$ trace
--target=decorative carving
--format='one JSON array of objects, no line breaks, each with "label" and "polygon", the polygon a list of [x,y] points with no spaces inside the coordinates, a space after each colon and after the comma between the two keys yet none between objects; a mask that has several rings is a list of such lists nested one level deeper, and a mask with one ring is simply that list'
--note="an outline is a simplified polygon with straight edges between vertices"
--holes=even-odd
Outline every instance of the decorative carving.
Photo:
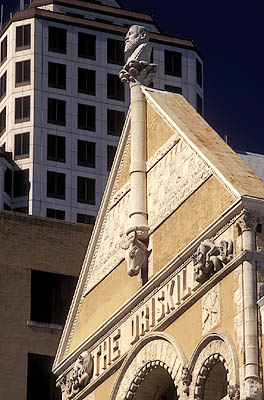
[{"label": "decorative carving", "polygon": [[157,65],[150,62],[150,57],[152,48],[149,42],[149,35],[145,27],[137,25],[134,25],[130,27],[125,38],[125,53],[131,54],[128,59],[125,65],[119,73],[119,76],[122,82],[134,82],[138,81],[143,84],[147,86],[150,84],[156,72]]},{"label": "decorative carving", "polygon": [[263,399],[262,394],[262,385],[261,381],[257,380],[253,378],[250,378],[245,381],[245,385],[246,399],[253,400],[261,400]]},{"label": "decorative carving", "polygon": [[256,230],[257,225],[259,221],[259,217],[257,213],[254,211],[245,210],[241,217],[239,218],[237,222],[237,227],[238,225],[241,230],[243,234],[244,231],[251,231],[255,232]]},{"label": "decorative carving", "polygon": [[238,385],[228,385],[228,395],[230,400],[240,400],[240,389]]},{"label": "decorative carving", "polygon": [[232,258],[233,248],[233,244],[231,240],[227,241],[222,240],[218,247],[211,239],[206,239],[201,243],[196,252],[193,256],[194,264],[195,278],[197,282],[202,283],[209,279],[212,275],[220,270],[223,266],[223,264],[227,264]]},{"label": "decorative carving", "polygon": [[191,383],[192,379],[192,376],[188,368],[188,367],[183,366],[182,371],[182,376],[181,376],[183,388],[183,392],[187,394],[188,397],[189,395],[189,387]]},{"label": "decorative carving", "polygon": [[128,275],[132,277],[138,275],[138,274],[142,268],[145,268],[147,262],[147,258],[148,252],[146,244],[140,239],[140,231],[133,231],[131,235],[128,237],[128,241],[123,246],[121,243],[120,247],[125,250],[127,250],[126,254],[126,258],[128,271]]},{"label": "decorative carving", "polygon": [[67,381],[66,388],[66,394],[68,399],[70,400],[81,390],[87,385],[90,380],[92,376],[93,370],[93,359],[90,353],[84,350],[79,356],[75,363],[70,375],[70,379]]},{"label": "decorative carving", "polygon": [[219,323],[220,312],[219,291],[219,286],[218,286],[208,292],[203,298],[202,303],[202,328],[203,334],[206,333],[213,328]]}]

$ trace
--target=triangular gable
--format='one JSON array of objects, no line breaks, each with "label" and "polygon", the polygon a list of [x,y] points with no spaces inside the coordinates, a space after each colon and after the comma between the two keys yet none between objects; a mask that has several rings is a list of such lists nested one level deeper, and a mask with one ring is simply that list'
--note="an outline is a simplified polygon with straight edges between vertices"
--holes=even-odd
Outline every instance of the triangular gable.
[{"label": "triangular gable", "polygon": [[[213,172],[216,177],[232,194],[232,203],[243,195],[259,197],[264,197],[264,184],[200,116],[182,96],[165,92],[142,88],[148,102],[161,118],[160,132],[163,138],[156,136],[156,147],[152,142],[148,149],[148,169],[150,176],[156,165],[164,171],[166,162],[174,162],[179,144],[190,149],[196,159],[192,169],[193,186],[189,185],[188,179],[179,183],[186,188],[186,200]],[[82,337],[78,339],[76,343],[72,343],[74,334],[78,325],[82,306],[84,310],[83,314],[89,314],[89,304],[83,304],[89,296],[84,296],[90,291],[98,286],[102,286],[103,290],[110,290],[107,294],[118,292],[109,278],[111,271],[124,272],[126,267],[122,263],[124,259],[124,253],[120,248],[120,242],[125,234],[127,221],[129,213],[129,192],[130,188],[129,173],[130,156],[129,151],[130,129],[130,118],[128,114],[115,159],[109,178],[96,223],[89,245],[73,300],[60,343],[54,365],[55,370],[59,369],[60,365],[68,354],[73,360],[81,349],[80,344],[113,313],[102,310],[102,321],[96,321],[95,328],[82,321],[83,326]],[[153,204],[153,211],[150,206],[149,214],[150,228],[154,229],[163,221],[155,219],[154,207],[160,211],[158,214],[166,218],[166,212],[160,209],[162,205],[153,196],[154,191],[148,186],[148,197]],[[131,288],[124,288],[127,297],[120,298],[119,307],[131,297]],[[173,200],[165,205],[171,214],[178,206]],[[137,279],[126,279],[130,286],[136,285]],[[150,124],[149,128],[153,135],[154,127]],[[102,297],[98,300],[104,308]],[[177,185],[172,190],[178,191]],[[91,300],[97,302],[96,296]]]}]

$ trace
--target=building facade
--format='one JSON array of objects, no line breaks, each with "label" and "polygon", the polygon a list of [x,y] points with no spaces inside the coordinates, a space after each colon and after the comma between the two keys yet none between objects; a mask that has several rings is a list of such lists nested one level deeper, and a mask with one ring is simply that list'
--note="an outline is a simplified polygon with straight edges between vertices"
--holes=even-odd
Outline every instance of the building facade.
[{"label": "building facade", "polygon": [[[2,371],[0,378],[0,396],[1,400],[15,399],[28,400],[32,399],[49,400],[59,399],[60,395],[55,385],[55,380],[52,376],[51,369],[77,279],[93,226],[54,220],[0,210],[0,234],[2,246],[0,258],[0,313],[1,317],[0,346],[0,367]],[[41,391],[36,398],[36,391],[41,386]]]},{"label": "building facade", "polygon": [[145,87],[136,83],[131,89],[133,95],[131,111],[127,118],[97,220],[84,262],[53,367],[61,388],[63,400],[81,399],[90,400],[174,400],[197,399],[201,400],[242,399],[261,400],[263,396],[263,245],[264,183],[218,135],[182,96]]},{"label": "building facade", "polygon": [[12,170],[12,190],[1,204],[0,208],[26,212],[33,215],[53,217],[76,222],[94,222],[112,163],[129,103],[129,90],[118,78],[118,73],[124,63],[123,38],[131,24],[143,25],[150,31],[150,40],[153,47],[152,61],[160,66],[154,81],[154,87],[180,93],[201,113],[203,108],[203,61],[196,47],[192,41],[167,36],[161,33],[158,26],[150,15],[125,10],[118,1],[110,0],[95,1],[55,0],[34,0],[28,9],[16,13],[0,34],[1,53],[0,58],[0,144],[7,151],[12,153],[15,164]]}]

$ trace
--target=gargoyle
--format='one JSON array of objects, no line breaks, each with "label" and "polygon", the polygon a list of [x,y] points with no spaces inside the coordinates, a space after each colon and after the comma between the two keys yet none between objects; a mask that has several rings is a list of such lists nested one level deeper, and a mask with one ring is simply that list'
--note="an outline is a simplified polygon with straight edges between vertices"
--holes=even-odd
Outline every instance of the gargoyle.
[{"label": "gargoyle", "polygon": [[146,244],[142,241],[139,238],[137,231],[134,231],[125,244],[120,246],[122,249],[127,250],[126,255],[127,267],[128,271],[128,275],[132,277],[132,276],[137,276],[141,269],[145,267],[147,262],[147,254],[148,252]]},{"label": "gargoyle", "polygon": [[93,370],[93,359],[91,355],[88,351],[83,351],[79,356],[75,363],[70,375],[70,378],[67,383],[66,394],[68,399],[71,400],[83,387],[87,385],[90,380],[92,376]]},{"label": "gargoyle", "polygon": [[209,279],[212,275],[220,270],[223,266],[223,264],[226,264],[231,260],[233,251],[233,244],[231,240],[227,241],[222,240],[218,247],[211,239],[206,239],[201,243],[193,257],[194,261],[194,267],[195,277],[196,281],[202,283]]},{"label": "gargoyle", "polygon": [[156,64],[150,63],[150,57],[152,48],[149,42],[149,35],[144,26],[132,25],[127,33],[125,40],[125,53],[130,54],[130,55],[125,65],[119,73],[119,76],[122,82],[133,82],[138,81],[143,84],[147,86],[150,84],[156,72],[157,66]]}]

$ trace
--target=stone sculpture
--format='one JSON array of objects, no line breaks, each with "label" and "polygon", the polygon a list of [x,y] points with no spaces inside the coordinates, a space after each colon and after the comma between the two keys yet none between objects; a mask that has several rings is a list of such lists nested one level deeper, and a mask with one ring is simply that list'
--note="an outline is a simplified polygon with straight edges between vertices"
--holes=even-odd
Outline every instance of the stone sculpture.
[{"label": "stone sculpture", "polygon": [[71,400],[75,395],[87,385],[90,380],[92,376],[93,370],[93,359],[89,352],[85,351],[80,354],[75,363],[70,375],[70,379],[66,382],[66,393],[67,399]]},{"label": "stone sculpture", "polygon": [[149,43],[149,35],[144,26],[134,25],[130,27],[125,38],[125,53],[130,55],[125,65],[119,73],[119,76],[122,82],[134,82],[138,81],[143,84],[147,86],[150,84],[156,72],[157,65],[150,62],[150,57],[152,49],[151,45]]},{"label": "stone sculpture", "polygon": [[219,271],[223,266],[223,264],[227,264],[232,258],[233,248],[233,244],[231,240],[228,241],[222,240],[218,247],[211,239],[206,239],[201,243],[196,252],[193,256],[194,262],[194,269],[196,282],[203,283],[208,279],[215,273]]},{"label": "stone sculpture", "polygon": [[229,399],[234,400],[240,400],[240,390],[238,385],[228,385],[228,393]]},{"label": "stone sculpture", "polygon": [[182,376],[181,376],[183,387],[183,392],[186,393],[187,396],[189,396],[189,387],[191,383],[192,379],[191,373],[190,372],[188,368],[188,367],[183,366],[182,371]]},{"label": "stone sculpture", "polygon": [[128,271],[128,275],[132,277],[133,276],[137,276],[141,269],[145,267],[147,262],[147,256],[148,252],[147,247],[145,243],[139,239],[139,236],[137,231],[133,231],[128,238],[128,240],[125,244],[120,246],[122,249],[127,250],[126,254],[126,258]]}]

